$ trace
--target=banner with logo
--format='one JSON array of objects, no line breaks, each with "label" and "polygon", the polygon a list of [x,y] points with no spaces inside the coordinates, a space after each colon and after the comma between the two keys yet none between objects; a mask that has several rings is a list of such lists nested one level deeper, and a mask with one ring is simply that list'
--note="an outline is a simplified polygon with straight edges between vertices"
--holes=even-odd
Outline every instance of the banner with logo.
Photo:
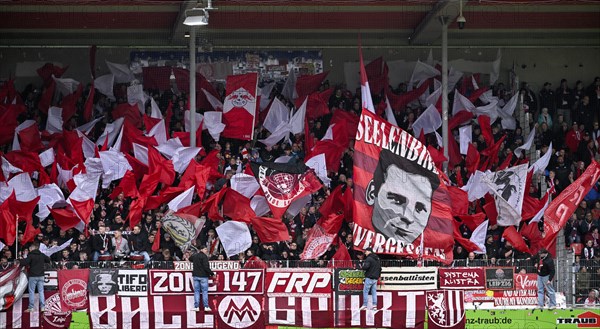
[{"label": "banner with logo", "polygon": [[118,284],[118,296],[147,296],[148,292],[148,270],[124,270],[122,269],[118,271],[118,276],[117,280]]},{"label": "banner with logo", "polygon": [[355,248],[362,250],[371,246],[376,253],[400,255],[415,258],[421,257],[449,264],[452,260],[453,236],[453,220],[448,190],[440,178],[439,173],[427,149],[419,140],[400,128],[389,123],[367,110],[363,110],[360,119],[356,136],[354,159],[354,223],[353,234]]},{"label": "banner with logo", "polygon": [[260,329],[265,328],[265,323],[264,312],[262,312],[263,299],[263,295],[250,294],[244,295],[228,295],[224,294],[218,296],[216,300],[218,316],[217,315],[218,328],[237,328]]},{"label": "banner with logo", "polygon": [[333,326],[332,281],[332,270],[320,268],[286,268],[276,269],[268,268],[266,274],[265,289],[266,295],[265,308],[267,316],[267,324],[306,327],[329,327]]},{"label": "banner with logo", "polygon": [[58,289],[58,272],[54,270],[50,270],[52,271],[45,271],[44,289],[46,290],[50,290],[55,291]]},{"label": "banner with logo", "polygon": [[58,270],[58,285],[61,303],[61,308],[63,312],[82,310],[88,308],[88,289],[89,269],[79,269],[75,270]]},{"label": "banner with logo", "polygon": [[223,121],[225,128],[221,134],[224,137],[245,140],[253,140],[254,125],[257,103],[258,73],[248,73],[243,75],[231,75],[227,77],[226,88],[226,95],[223,104]]},{"label": "banner with logo", "polygon": [[118,269],[104,269],[94,268],[89,270],[90,274],[89,279],[90,289],[90,295],[94,296],[109,295],[113,295],[117,293],[119,288],[118,283]]},{"label": "banner with logo", "polygon": [[13,328],[32,329],[36,328],[53,329],[64,329],[69,328],[71,321],[71,312],[62,312],[59,293],[55,289],[54,291],[46,290],[45,293],[46,312],[39,314],[39,308],[38,295],[36,293],[35,312],[23,312],[28,308],[29,297],[26,295],[19,299],[15,300],[13,306],[8,311],[0,312],[0,328]]},{"label": "banner with logo", "polygon": [[444,268],[440,267],[438,271],[439,273],[439,285],[440,289],[472,290],[483,289],[485,288],[485,275],[484,268]]},{"label": "banner with logo", "polygon": [[355,269],[342,269],[338,268],[334,270],[334,287],[336,294],[354,294],[363,291],[364,285],[364,271]]},{"label": "banner with logo", "polygon": [[419,290],[428,290],[437,289],[438,269],[437,267],[384,267],[382,270],[379,282],[379,290],[400,290],[404,291]]},{"label": "banner with logo", "polygon": [[558,308],[551,312],[545,311],[540,311],[505,309],[500,311],[478,310],[466,310],[466,327],[470,329],[509,328],[543,329],[552,328],[566,329],[585,328],[596,328],[600,327],[600,309],[562,309]]},{"label": "banner with logo", "polygon": [[510,290],[514,289],[514,267],[493,267],[491,268],[485,268],[486,278],[486,289],[491,290]]},{"label": "banner with logo", "polygon": [[425,322],[425,291],[377,291],[377,303],[378,311],[369,310],[361,311],[359,310],[363,302],[363,297],[362,293],[349,295],[345,294],[335,294],[336,315],[335,326],[345,328],[351,327],[358,328],[390,328],[394,329],[417,328],[424,328]]},{"label": "banner with logo", "polygon": [[535,306],[538,304],[537,283],[537,274],[514,274],[514,283],[515,287],[514,290],[508,290],[494,291],[494,306]]},{"label": "banner with logo", "polygon": [[465,312],[463,291],[455,290],[434,290],[426,292],[426,297],[428,320],[428,329],[435,329],[448,328],[459,329],[465,329]]}]

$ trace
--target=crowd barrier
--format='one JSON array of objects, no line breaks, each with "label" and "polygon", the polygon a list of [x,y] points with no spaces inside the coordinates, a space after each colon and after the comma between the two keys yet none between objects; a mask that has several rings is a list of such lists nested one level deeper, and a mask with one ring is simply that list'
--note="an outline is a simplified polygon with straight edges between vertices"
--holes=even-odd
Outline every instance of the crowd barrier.
[{"label": "crowd barrier", "polygon": [[[275,326],[290,326],[315,328],[495,328],[482,312],[504,312],[508,309],[523,309],[533,313],[537,303],[537,278],[535,274],[517,274],[515,266],[493,267],[384,267],[378,287],[377,310],[361,311],[364,272],[353,268],[306,267],[288,268],[282,267],[242,269],[239,262],[227,261],[211,261],[211,265],[217,275],[209,281],[209,300],[212,312],[193,312],[194,302],[191,262],[170,262],[173,267],[141,269],[99,266],[82,269],[47,270],[45,284],[47,303],[45,313],[40,314],[37,309],[31,313],[22,312],[27,308],[28,296],[21,297],[7,312],[0,312],[0,328],[68,328],[71,321],[71,311],[87,310],[90,328],[263,328]],[[467,317],[469,309],[475,318]],[[600,318],[600,312],[591,311]]]}]

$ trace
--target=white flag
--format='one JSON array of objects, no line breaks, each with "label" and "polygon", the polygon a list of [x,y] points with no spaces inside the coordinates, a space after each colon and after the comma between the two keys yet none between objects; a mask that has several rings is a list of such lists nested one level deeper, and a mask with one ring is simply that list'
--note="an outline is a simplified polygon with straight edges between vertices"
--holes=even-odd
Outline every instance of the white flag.
[{"label": "white flag", "polygon": [[553,142],[551,142],[546,153],[541,157],[528,169],[533,170],[534,170],[534,173],[543,173],[548,165],[552,155],[553,150],[552,143]]},{"label": "white flag", "polygon": [[[186,132],[190,132],[191,128],[190,116],[190,112],[191,111],[187,110],[184,113],[184,127]],[[200,129],[200,126],[203,120],[203,115],[201,114],[196,112],[195,115],[195,122],[196,130]]]},{"label": "white flag", "polygon": [[44,220],[50,213],[48,207],[52,207],[56,202],[61,201],[65,201],[64,195],[62,191],[56,184],[52,183],[53,184],[47,184],[43,186],[36,189],[36,192],[40,199],[38,203],[39,212],[36,215],[40,221]]},{"label": "white flag", "polygon": [[17,150],[21,150],[20,147],[20,143],[18,137],[18,133],[23,130],[28,128],[37,123],[35,120],[26,120],[16,127],[15,130],[13,141],[12,149],[13,151]]},{"label": "white flag", "polygon": [[76,187],[70,195],[69,198],[80,202],[85,201],[89,199],[95,199],[96,197],[101,174],[93,172],[88,172],[84,174],[81,173],[74,176],[73,179]]},{"label": "white flag", "polygon": [[80,132],[86,135],[90,134],[90,133],[95,126],[99,121],[103,119],[104,118],[97,118],[76,128],[75,129]]},{"label": "white flag", "polygon": [[45,245],[46,244],[41,243],[39,248],[40,252],[44,254],[49,257],[55,253],[63,250],[70,246],[71,242],[73,239],[72,238],[67,241],[59,246],[53,246],[49,248]]},{"label": "white flag", "polygon": [[123,178],[123,177],[128,170],[132,170],[131,166],[125,157],[122,152],[111,149],[112,150],[99,152],[100,158],[104,172],[102,176],[102,187],[107,188],[112,181]]},{"label": "white flag", "polygon": [[277,127],[283,122],[289,122],[290,111],[288,107],[284,104],[277,98],[275,98],[272,103],[263,123],[263,127],[269,131],[269,132],[274,133]]},{"label": "white flag", "polygon": [[485,243],[487,232],[489,222],[490,221],[486,220],[480,224],[472,233],[472,234],[469,240],[479,247],[480,251],[476,251],[473,253],[480,254],[486,254],[486,248]]},{"label": "white flag", "polygon": [[394,115],[393,110],[391,107],[391,105],[387,96],[385,97],[386,107],[385,111],[386,119],[386,120],[395,126],[398,126],[396,119]]},{"label": "white flag", "polygon": [[260,187],[255,177],[244,173],[237,173],[231,177],[230,181],[231,185],[231,189],[235,190],[249,199],[257,192]]},{"label": "white flag", "polygon": [[114,83],[114,75],[112,74],[106,74],[95,79],[94,82],[94,87],[101,93],[111,100],[115,101],[116,99],[113,93]]},{"label": "white flag", "polygon": [[157,145],[156,149],[167,158],[171,159],[175,153],[179,148],[183,147],[183,145],[178,137],[167,140],[165,143]]},{"label": "white flag", "polygon": [[262,88],[258,88],[260,89],[259,94],[260,92],[260,111],[262,111],[267,108],[267,107],[270,102],[270,95],[274,86],[275,86],[275,82],[270,82],[272,83],[265,84]]},{"label": "white flag", "polygon": [[69,95],[76,91],[80,83],[80,82],[70,78],[57,78],[53,76],[52,76],[56,84],[56,90],[63,96]]},{"label": "white flag", "polygon": [[151,105],[151,112],[150,117],[152,118],[159,119],[163,119],[163,116],[158,105],[154,99],[155,98],[150,97]]},{"label": "white flag", "polygon": [[183,174],[192,160],[200,151],[202,147],[181,147],[176,150],[171,159],[174,167],[174,170],[178,173]]},{"label": "white flag", "polygon": [[133,143],[133,145],[134,157],[142,163],[148,166],[148,148],[142,145],[135,143]]},{"label": "white flag", "polygon": [[518,225],[521,220],[521,214],[524,195],[527,188],[526,182],[528,163],[517,166],[486,175],[485,182],[490,188],[490,191],[494,197],[498,214],[497,223],[501,226],[505,226]]},{"label": "white flag", "polygon": [[269,205],[265,197],[261,195],[257,195],[253,196],[250,203],[250,207],[255,211],[256,216],[263,216],[269,213],[270,209]]},{"label": "white flag", "polygon": [[468,151],[468,147],[469,145],[472,141],[472,127],[471,125],[467,125],[459,128],[460,149],[460,153],[464,155],[466,155]]},{"label": "white flag", "polygon": [[207,129],[212,138],[216,141],[219,141],[220,135],[223,131],[226,126],[222,122],[222,112],[216,111],[208,111],[204,113],[204,117],[203,130]]},{"label": "white flag", "polygon": [[514,150],[514,154],[518,157],[520,157],[521,153],[520,151],[523,150],[529,150],[533,144],[536,128],[532,129],[527,138],[526,142],[522,145],[518,147]]},{"label": "white flag", "polygon": [[34,187],[29,174],[27,173],[20,173],[8,181],[8,187],[13,189],[15,192],[17,200],[23,202],[27,202],[32,200],[37,197],[37,194]]},{"label": "white flag", "polygon": [[40,161],[42,166],[45,167],[52,165],[54,163],[55,159],[54,148],[50,148],[45,151],[39,154]]},{"label": "white flag", "polygon": [[100,136],[96,142],[96,144],[102,146],[105,142],[108,137],[108,141],[107,144],[109,148],[113,143],[119,134],[124,121],[123,117],[117,119],[111,123],[106,124],[105,129],[101,136]]},{"label": "white flag", "polygon": [[154,125],[146,135],[146,136],[150,137],[154,137],[158,145],[165,143],[167,141],[167,137],[165,123],[164,119],[162,119],[155,125]]},{"label": "white flag", "polygon": [[484,181],[486,175],[491,173],[490,171],[486,171],[486,173],[476,170],[474,174],[470,177],[466,185],[460,188],[468,193],[468,200],[471,202],[484,197],[490,190],[490,188]]},{"label": "white flag", "polygon": [[53,106],[49,108],[48,112],[48,116],[46,124],[46,131],[47,131],[52,134],[55,133],[61,133],[63,129],[62,108],[61,108]]},{"label": "white flag", "polygon": [[[3,157],[1,157],[2,165],[2,171],[5,179],[9,179],[10,174],[16,173],[20,173],[24,172],[20,168],[16,167]],[[50,150],[54,151],[51,149],[50,149]]]},{"label": "white flag", "polygon": [[252,243],[252,239],[247,224],[241,222],[230,220],[218,226],[216,229],[220,241],[226,253],[227,257],[235,256],[251,247]]},{"label": "white flag", "polygon": [[284,97],[290,101],[292,101],[299,97],[298,96],[296,89],[296,83],[297,79],[293,67],[289,72],[288,77],[282,89],[281,93]]},{"label": "white flag", "polygon": [[432,133],[441,127],[442,123],[440,114],[437,109],[434,105],[431,105],[414,121],[413,126],[414,136],[419,137],[423,129],[424,134]]},{"label": "white flag", "polygon": [[168,205],[169,209],[175,212],[182,208],[184,208],[191,205],[193,198],[194,194],[195,186],[192,186],[185,191],[180,194],[169,202]]},{"label": "white flag", "polygon": [[[533,222],[539,222],[542,218],[544,215],[545,210],[548,208],[550,201],[551,201],[549,197],[548,197],[547,201],[540,211],[531,219],[530,223]],[[548,191],[547,193],[549,193]]]},{"label": "white flag", "polygon": [[456,115],[459,112],[465,110],[471,112],[473,112],[476,108],[469,99],[458,92],[458,89],[455,89],[453,105],[452,111],[452,115]]},{"label": "white flag", "polygon": [[113,63],[106,61],[106,63],[109,69],[114,77],[114,82],[117,83],[128,83],[135,79],[133,72],[131,71],[127,65],[121,64]]},{"label": "white flag", "polygon": [[202,90],[206,97],[208,101],[211,105],[213,107],[214,111],[223,111],[223,103],[217,98],[209,92],[202,88],[201,90]]},{"label": "white flag", "polygon": [[292,115],[290,119],[290,123],[291,133],[294,134],[298,134],[303,132],[304,130],[305,119],[307,108],[307,103],[308,97],[307,97],[302,104],[298,110]]},{"label": "white flag", "polygon": [[326,175],[328,174],[327,170],[325,153],[321,153],[313,156],[305,162],[306,166],[310,167],[310,168],[314,169],[315,173],[323,183],[329,186],[331,179]]}]

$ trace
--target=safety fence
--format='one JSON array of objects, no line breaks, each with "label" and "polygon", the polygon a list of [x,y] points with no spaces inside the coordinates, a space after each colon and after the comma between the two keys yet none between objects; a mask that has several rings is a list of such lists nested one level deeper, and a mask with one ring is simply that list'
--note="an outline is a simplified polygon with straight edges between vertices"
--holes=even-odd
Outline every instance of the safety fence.
[{"label": "safety fence", "polygon": [[[507,309],[535,309],[537,304],[537,275],[532,273],[520,274],[515,266],[473,267],[384,266],[379,283],[376,303],[378,310],[359,311],[363,301],[364,272],[356,268],[358,262],[346,267],[294,267],[242,268],[238,261],[211,261],[211,266],[216,274],[209,282],[209,312],[194,312],[194,288],[190,262],[168,262],[169,268],[153,267],[160,264],[149,264],[149,270],[122,267],[107,267],[104,262],[88,268],[47,270],[45,284],[47,300],[45,313],[39,314],[37,308],[31,313],[22,312],[27,308],[28,297],[18,298],[7,312],[0,312],[0,328],[31,328],[46,327],[65,328],[71,311],[87,310],[91,328],[155,328],[174,327],[263,328],[270,326],[392,328],[422,328],[436,324],[440,327],[464,328],[466,323],[465,310],[503,311]],[[564,296],[558,299],[560,307],[566,307]],[[372,298],[368,297],[367,303],[372,307]],[[23,282],[16,282],[16,286],[23,286]],[[42,324],[52,321],[52,326]]]}]

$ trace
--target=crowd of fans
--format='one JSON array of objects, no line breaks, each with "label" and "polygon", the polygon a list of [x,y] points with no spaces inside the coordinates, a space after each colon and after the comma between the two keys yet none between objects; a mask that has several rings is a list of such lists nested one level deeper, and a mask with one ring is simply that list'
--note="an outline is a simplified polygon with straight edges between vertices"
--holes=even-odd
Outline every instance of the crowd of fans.
[{"label": "crowd of fans", "polygon": [[[525,110],[530,114],[529,128],[518,122],[516,130],[503,130],[499,122],[492,123],[492,130],[495,141],[506,135],[506,140],[500,149],[498,163],[502,163],[513,150],[524,143],[523,128],[536,129],[535,146],[542,157],[552,143],[553,155],[543,177],[536,177],[529,189],[530,195],[540,198],[546,185],[554,197],[577,179],[593,159],[600,160],[598,144],[600,140],[600,78],[596,78],[587,88],[582,81],[577,81],[573,90],[565,79],[561,80],[559,88],[554,90],[551,83],[546,83],[539,93],[532,91],[527,83],[523,83],[520,91]],[[131,200],[122,194],[114,199],[108,198],[118,182],[113,182],[108,189],[99,189],[87,233],[72,229],[61,231],[51,216],[40,223],[34,215],[34,226],[39,226],[41,232],[34,240],[49,247],[59,246],[70,240],[70,245],[52,255],[52,260],[67,267],[88,266],[94,261],[135,259],[149,266],[154,262],[177,260],[187,260],[190,254],[179,249],[172,238],[161,226],[161,218],[166,214],[166,205],[144,213],[141,223],[132,228],[126,220]],[[257,235],[253,234],[251,247],[244,253],[228,259],[239,260],[244,266],[264,261],[265,266],[281,266],[299,261],[306,242],[308,230],[320,219],[319,207],[335,187],[341,185],[343,190],[352,189],[352,163],[353,143],[344,151],[338,172],[330,172],[331,184],[313,195],[312,199],[295,217],[283,219],[290,233],[290,240],[277,243],[262,243]],[[577,293],[587,299],[591,288],[600,288],[600,184],[596,185],[569,220],[564,230],[566,245],[584,244],[577,254],[574,269],[577,273]],[[304,135],[295,135],[290,146],[282,143],[266,148],[259,142],[243,142],[224,139],[217,143],[205,132],[201,139],[207,154],[211,150],[218,150],[219,170],[224,176],[215,183],[212,193],[227,186],[232,175],[243,170],[251,162],[271,161],[285,154],[297,160],[304,160]],[[515,250],[508,241],[502,239],[503,226],[490,225],[486,239],[486,254],[469,253],[458,243],[454,249],[455,264],[467,266],[498,265],[513,265],[532,273],[530,266],[520,266],[519,262],[531,259],[532,255]],[[170,91],[147,90],[163,110],[172,102],[173,116],[168,124],[171,132],[182,132],[187,99],[187,95],[174,85]],[[97,92],[95,98],[94,116],[103,118],[89,138],[96,141],[106,124],[112,121],[111,111],[116,104],[127,101],[126,84],[115,86],[116,102]],[[336,87],[329,101],[330,111],[345,111],[360,115],[360,91],[351,92],[342,85]],[[208,220],[193,245],[208,245],[210,260],[228,260],[214,228],[220,223]],[[18,120],[34,119],[43,130],[46,118],[37,108],[41,93],[35,86],[29,85],[20,93],[28,110]],[[412,133],[412,123],[425,108],[417,99],[404,108],[393,110],[400,127]],[[346,246],[353,260],[363,260],[364,254],[353,249],[352,223],[344,222],[339,232],[339,242]],[[19,247],[7,245],[2,251],[0,266],[5,266],[17,258],[26,256],[28,244]],[[312,139],[321,139],[325,134],[332,116],[328,114],[308,123]],[[469,179],[463,162],[453,169],[449,176],[453,184],[461,186]],[[474,122],[472,139],[479,152],[487,147],[480,128]],[[513,95],[501,82],[493,86],[493,94],[505,103]],[[74,116],[64,129],[72,129],[84,123],[82,116]],[[322,265],[335,254],[337,247],[332,245],[320,259]],[[401,84],[392,90],[396,94],[405,94],[408,86]],[[473,233],[463,224],[459,231],[467,238]],[[266,137],[269,132],[259,127],[256,134],[259,139]],[[273,89],[271,96],[285,100],[279,93],[281,85]],[[25,228],[21,222],[17,241],[22,241]],[[510,160],[513,165],[524,161],[524,155]],[[158,233],[160,237],[159,249],[153,248]],[[224,97],[223,84],[214,87]],[[374,104],[379,103],[383,95],[374,95]],[[477,201],[470,205],[470,212],[476,212]],[[78,105],[81,111],[85,100],[83,96]],[[329,81],[321,86],[322,90],[329,88]],[[543,231],[543,220],[538,227]],[[152,107],[147,103],[148,114]]]}]

